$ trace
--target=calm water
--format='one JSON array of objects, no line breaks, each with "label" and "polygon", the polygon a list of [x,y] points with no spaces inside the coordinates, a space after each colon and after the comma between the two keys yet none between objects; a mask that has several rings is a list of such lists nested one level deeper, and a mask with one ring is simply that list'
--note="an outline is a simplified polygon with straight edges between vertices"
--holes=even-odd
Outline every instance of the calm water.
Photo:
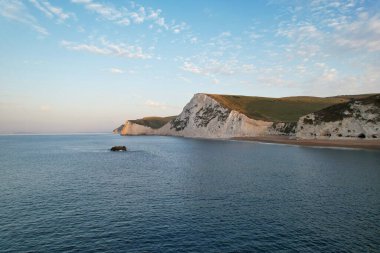
[{"label": "calm water", "polygon": [[[276,252],[380,252],[380,152],[372,151],[310,148],[243,142],[199,140],[169,137],[123,137],[112,135],[79,135],[75,136],[0,136],[0,252],[177,252]],[[127,145],[131,151],[126,153],[107,151],[112,145]]]}]

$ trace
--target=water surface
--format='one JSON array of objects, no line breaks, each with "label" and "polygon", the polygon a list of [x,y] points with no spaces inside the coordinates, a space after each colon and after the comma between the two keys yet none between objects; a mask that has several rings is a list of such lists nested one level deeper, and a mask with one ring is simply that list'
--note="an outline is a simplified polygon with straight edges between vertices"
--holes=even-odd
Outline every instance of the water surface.
[{"label": "water surface", "polygon": [[[273,252],[380,252],[380,152],[376,151],[313,148],[248,142],[203,140],[169,137],[122,137],[114,135],[77,135],[41,136],[0,136],[0,252],[238,252],[266,251]],[[130,152],[109,152],[108,148],[114,145],[127,145]]]}]

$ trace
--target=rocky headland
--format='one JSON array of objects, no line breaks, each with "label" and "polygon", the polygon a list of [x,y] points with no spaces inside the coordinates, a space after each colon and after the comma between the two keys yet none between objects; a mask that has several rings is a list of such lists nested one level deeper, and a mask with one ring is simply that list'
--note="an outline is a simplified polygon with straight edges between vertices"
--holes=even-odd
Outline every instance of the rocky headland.
[{"label": "rocky headland", "polygon": [[194,95],[178,116],[166,117],[151,117],[135,120],[127,120],[126,123],[115,129],[114,133],[125,135],[161,135],[203,138],[245,138],[250,139],[255,138],[272,140],[278,137],[293,140],[344,140],[375,140],[375,145],[380,139],[380,94],[341,96],[323,98],[317,97],[297,97],[275,98],[221,95],[199,93]]}]

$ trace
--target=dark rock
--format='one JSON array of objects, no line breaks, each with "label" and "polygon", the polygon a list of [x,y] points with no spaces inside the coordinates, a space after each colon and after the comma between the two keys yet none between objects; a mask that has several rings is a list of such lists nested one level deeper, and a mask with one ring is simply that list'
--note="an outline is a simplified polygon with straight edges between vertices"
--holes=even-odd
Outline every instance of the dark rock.
[{"label": "dark rock", "polygon": [[127,150],[126,146],[115,146],[110,149],[112,151],[127,151]]}]

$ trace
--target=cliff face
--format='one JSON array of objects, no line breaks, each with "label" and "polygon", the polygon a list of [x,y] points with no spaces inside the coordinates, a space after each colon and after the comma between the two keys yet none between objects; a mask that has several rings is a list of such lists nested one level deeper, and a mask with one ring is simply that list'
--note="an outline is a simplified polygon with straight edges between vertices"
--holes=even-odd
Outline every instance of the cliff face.
[{"label": "cliff face", "polygon": [[[230,106],[228,102],[238,103],[234,100],[224,101],[219,95],[196,94],[184,108],[181,114],[175,117],[149,117],[137,120],[130,120],[113,131],[122,135],[165,135],[190,137],[213,138],[252,137],[270,135],[279,135],[294,136],[300,139],[328,138],[332,139],[351,138],[380,138],[380,95],[347,98],[345,101],[337,100],[335,104],[321,108],[318,104],[318,111],[297,118],[298,122],[287,122],[263,120],[250,118],[235,109],[240,107],[236,105]],[[255,111],[254,115],[259,115],[262,119],[269,115],[281,118],[281,113],[286,113],[291,116],[294,111],[301,106],[306,107],[311,105],[315,108],[315,100],[333,99],[327,98],[300,97],[302,98],[286,98],[285,102],[280,99],[268,102],[263,106],[262,101],[246,108],[253,110],[262,107],[260,111]],[[279,107],[272,112],[266,107],[274,107]],[[299,100],[303,103],[296,106]],[[240,96],[235,100],[242,100]],[[298,114],[303,110],[298,109]]]},{"label": "cliff face", "polygon": [[184,108],[181,114],[170,121],[160,128],[156,129],[136,123],[141,121],[127,121],[125,124],[114,130],[114,133],[118,133],[122,135],[165,135],[191,137],[214,138],[225,138],[251,136],[257,136],[266,134],[273,123],[265,121],[251,119],[243,114],[225,107],[209,96],[205,94],[196,94]]},{"label": "cliff face", "polygon": [[376,95],[365,98],[354,100],[347,103],[338,104],[324,109],[317,112],[306,115],[300,118],[297,124],[296,133],[296,138],[307,139],[337,139],[360,138],[373,139],[380,138],[380,95]]},{"label": "cliff face", "polygon": [[121,135],[152,135],[154,134],[156,130],[149,127],[137,124],[127,120],[126,123],[117,128],[113,131],[113,133],[117,133]]},{"label": "cliff face", "polygon": [[256,136],[265,134],[267,130],[272,124],[271,122],[250,119],[245,115],[233,110],[226,108],[209,96],[205,94],[196,94],[184,108],[180,115],[157,131],[157,134],[166,135],[170,135],[190,137],[217,138],[224,138],[250,136]]}]

